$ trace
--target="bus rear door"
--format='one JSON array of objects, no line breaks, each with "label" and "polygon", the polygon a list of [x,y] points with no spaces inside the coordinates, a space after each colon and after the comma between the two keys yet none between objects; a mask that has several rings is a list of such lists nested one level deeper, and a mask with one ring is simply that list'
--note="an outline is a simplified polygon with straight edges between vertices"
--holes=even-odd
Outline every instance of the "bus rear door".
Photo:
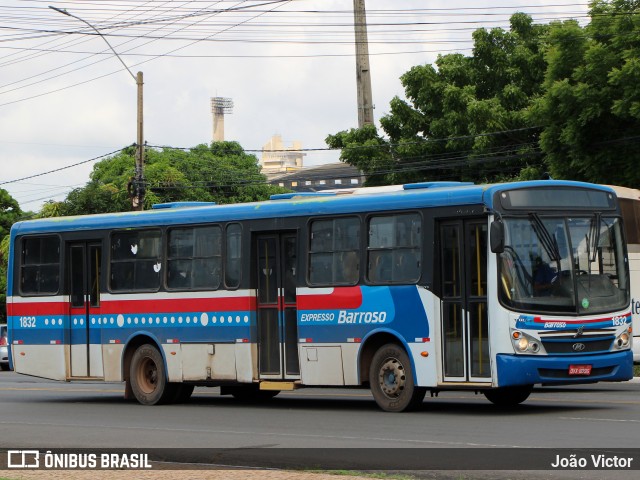
[{"label": "bus rear door", "polygon": [[69,281],[69,318],[68,335],[70,347],[70,377],[103,377],[103,367],[100,328],[103,319],[99,316],[100,298],[101,244],[96,242],[74,242],[68,246],[66,265],[67,277]]},{"label": "bus rear door", "polygon": [[297,248],[297,238],[295,233],[275,233],[271,234],[260,234],[257,238],[257,309],[259,372],[260,380],[295,380],[300,378],[300,371],[298,353],[297,315],[296,298]]}]

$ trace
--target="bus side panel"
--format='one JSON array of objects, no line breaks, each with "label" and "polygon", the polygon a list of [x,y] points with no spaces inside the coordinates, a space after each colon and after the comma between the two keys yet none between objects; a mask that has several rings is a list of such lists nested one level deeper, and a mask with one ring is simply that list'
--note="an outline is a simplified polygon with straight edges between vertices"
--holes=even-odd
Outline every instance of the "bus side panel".
[{"label": "bus side panel", "polygon": [[182,358],[182,380],[186,381],[205,380],[213,379],[218,380],[236,380],[235,344],[218,344],[207,343],[203,344],[181,344]]},{"label": "bus side panel", "polygon": [[343,359],[341,346],[320,345],[306,346],[301,347],[300,355],[301,371],[301,376],[302,380],[305,385],[322,385],[339,386],[345,384],[343,369]]},{"label": "bus side panel", "polygon": [[67,361],[68,355],[67,351],[70,346],[60,345],[32,345],[21,344],[17,345],[12,345],[12,349],[14,372],[29,375],[55,380],[59,380],[63,381],[67,380]]},{"label": "bus side panel", "polygon": [[239,342],[235,344],[235,358],[236,378],[238,382],[245,383],[250,383],[258,377],[257,354],[257,344],[253,343]]},{"label": "bus side panel", "polygon": [[438,300],[432,293],[414,285],[366,286],[323,288],[298,288],[298,333],[305,343],[300,349],[302,383],[309,385],[360,385],[358,358],[361,343],[378,334],[393,335],[406,347],[414,365],[417,385],[432,386],[437,384],[436,347],[432,337],[433,319],[438,310]]},{"label": "bus side panel", "polygon": [[[432,292],[422,288],[418,288],[419,295],[426,314],[428,326],[429,337],[428,341],[411,345],[412,350],[414,354],[413,358],[417,360],[415,365],[417,385],[422,386],[434,386],[438,384],[440,349],[440,343],[436,340],[439,338],[441,309],[441,300]],[[427,356],[422,355],[425,351]]]},{"label": "bus side panel", "polygon": [[108,382],[120,382],[124,380],[122,376],[122,361],[124,348],[124,344],[106,344],[102,346],[104,373],[104,380]]}]

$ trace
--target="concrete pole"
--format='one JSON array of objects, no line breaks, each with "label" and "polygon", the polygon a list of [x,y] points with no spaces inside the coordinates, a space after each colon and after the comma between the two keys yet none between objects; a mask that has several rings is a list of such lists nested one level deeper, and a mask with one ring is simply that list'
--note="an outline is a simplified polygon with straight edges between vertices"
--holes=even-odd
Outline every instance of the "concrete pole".
[{"label": "concrete pole", "polygon": [[354,19],[355,35],[356,57],[356,69],[358,112],[358,125],[360,128],[367,124],[373,124],[373,104],[369,60],[367,30],[365,4],[365,0],[354,0]]},{"label": "concrete pole", "polygon": [[136,77],[137,89],[137,144],[135,170],[135,183],[132,202],[134,210],[142,211],[144,207],[144,200],[146,188],[143,175],[144,163],[144,133],[143,96],[143,72],[138,72]]}]

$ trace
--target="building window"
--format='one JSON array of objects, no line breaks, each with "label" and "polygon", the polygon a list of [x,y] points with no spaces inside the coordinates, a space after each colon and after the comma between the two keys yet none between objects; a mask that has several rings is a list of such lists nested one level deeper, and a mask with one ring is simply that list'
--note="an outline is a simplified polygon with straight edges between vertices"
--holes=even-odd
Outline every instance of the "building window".
[{"label": "building window", "polygon": [[352,185],[356,185],[359,184],[359,180],[356,178],[352,178],[351,180],[350,178],[350,182]]},{"label": "building window", "polygon": [[335,185],[340,185],[342,184],[342,180],[340,179],[336,179],[335,181]]}]

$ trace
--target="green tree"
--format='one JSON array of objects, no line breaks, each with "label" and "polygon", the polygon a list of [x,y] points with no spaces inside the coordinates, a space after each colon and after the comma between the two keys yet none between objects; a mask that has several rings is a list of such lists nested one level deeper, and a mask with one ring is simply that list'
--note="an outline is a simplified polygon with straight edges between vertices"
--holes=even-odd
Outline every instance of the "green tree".
[{"label": "green tree", "polygon": [[616,184],[636,188],[640,187],[640,151],[638,147],[640,124],[640,3],[636,0],[598,1],[591,2],[591,22],[583,28],[573,21],[552,24],[549,36],[546,57],[548,66],[544,82],[545,94],[538,99],[531,111],[531,121],[544,125],[540,143],[553,176],[602,183]]},{"label": "green tree", "polygon": [[11,197],[6,190],[0,188],[0,322],[6,322],[6,290],[7,270],[9,239],[10,230],[12,225],[21,218],[22,212],[17,201]]},{"label": "green tree", "polygon": [[[187,151],[169,148],[147,149],[144,172],[146,184],[145,209],[149,209],[153,204],[180,201],[209,201],[222,204],[262,200],[275,193],[284,192],[282,188],[268,185],[255,156],[247,154],[237,142],[215,142],[210,145],[199,145]],[[128,147],[116,155],[101,161],[95,165],[88,182],[84,187],[73,190],[61,204],[48,206],[40,215],[73,215],[125,211],[132,210],[128,187],[133,178],[134,166],[134,150]]]},{"label": "green tree", "polygon": [[381,137],[373,127],[340,132],[327,137],[328,146],[343,149],[341,159],[370,175],[368,184],[400,183],[416,181],[449,179],[482,181],[516,175],[524,168],[542,164],[537,149],[537,131],[526,116],[533,97],[540,95],[545,71],[545,61],[542,45],[548,26],[534,25],[530,16],[518,12],[510,18],[510,32],[499,28],[490,30],[480,29],[474,32],[474,54],[469,57],[459,54],[439,56],[435,66],[423,65],[413,67],[401,77],[407,101],[396,97],[391,101],[389,114],[380,119],[386,138]]}]

